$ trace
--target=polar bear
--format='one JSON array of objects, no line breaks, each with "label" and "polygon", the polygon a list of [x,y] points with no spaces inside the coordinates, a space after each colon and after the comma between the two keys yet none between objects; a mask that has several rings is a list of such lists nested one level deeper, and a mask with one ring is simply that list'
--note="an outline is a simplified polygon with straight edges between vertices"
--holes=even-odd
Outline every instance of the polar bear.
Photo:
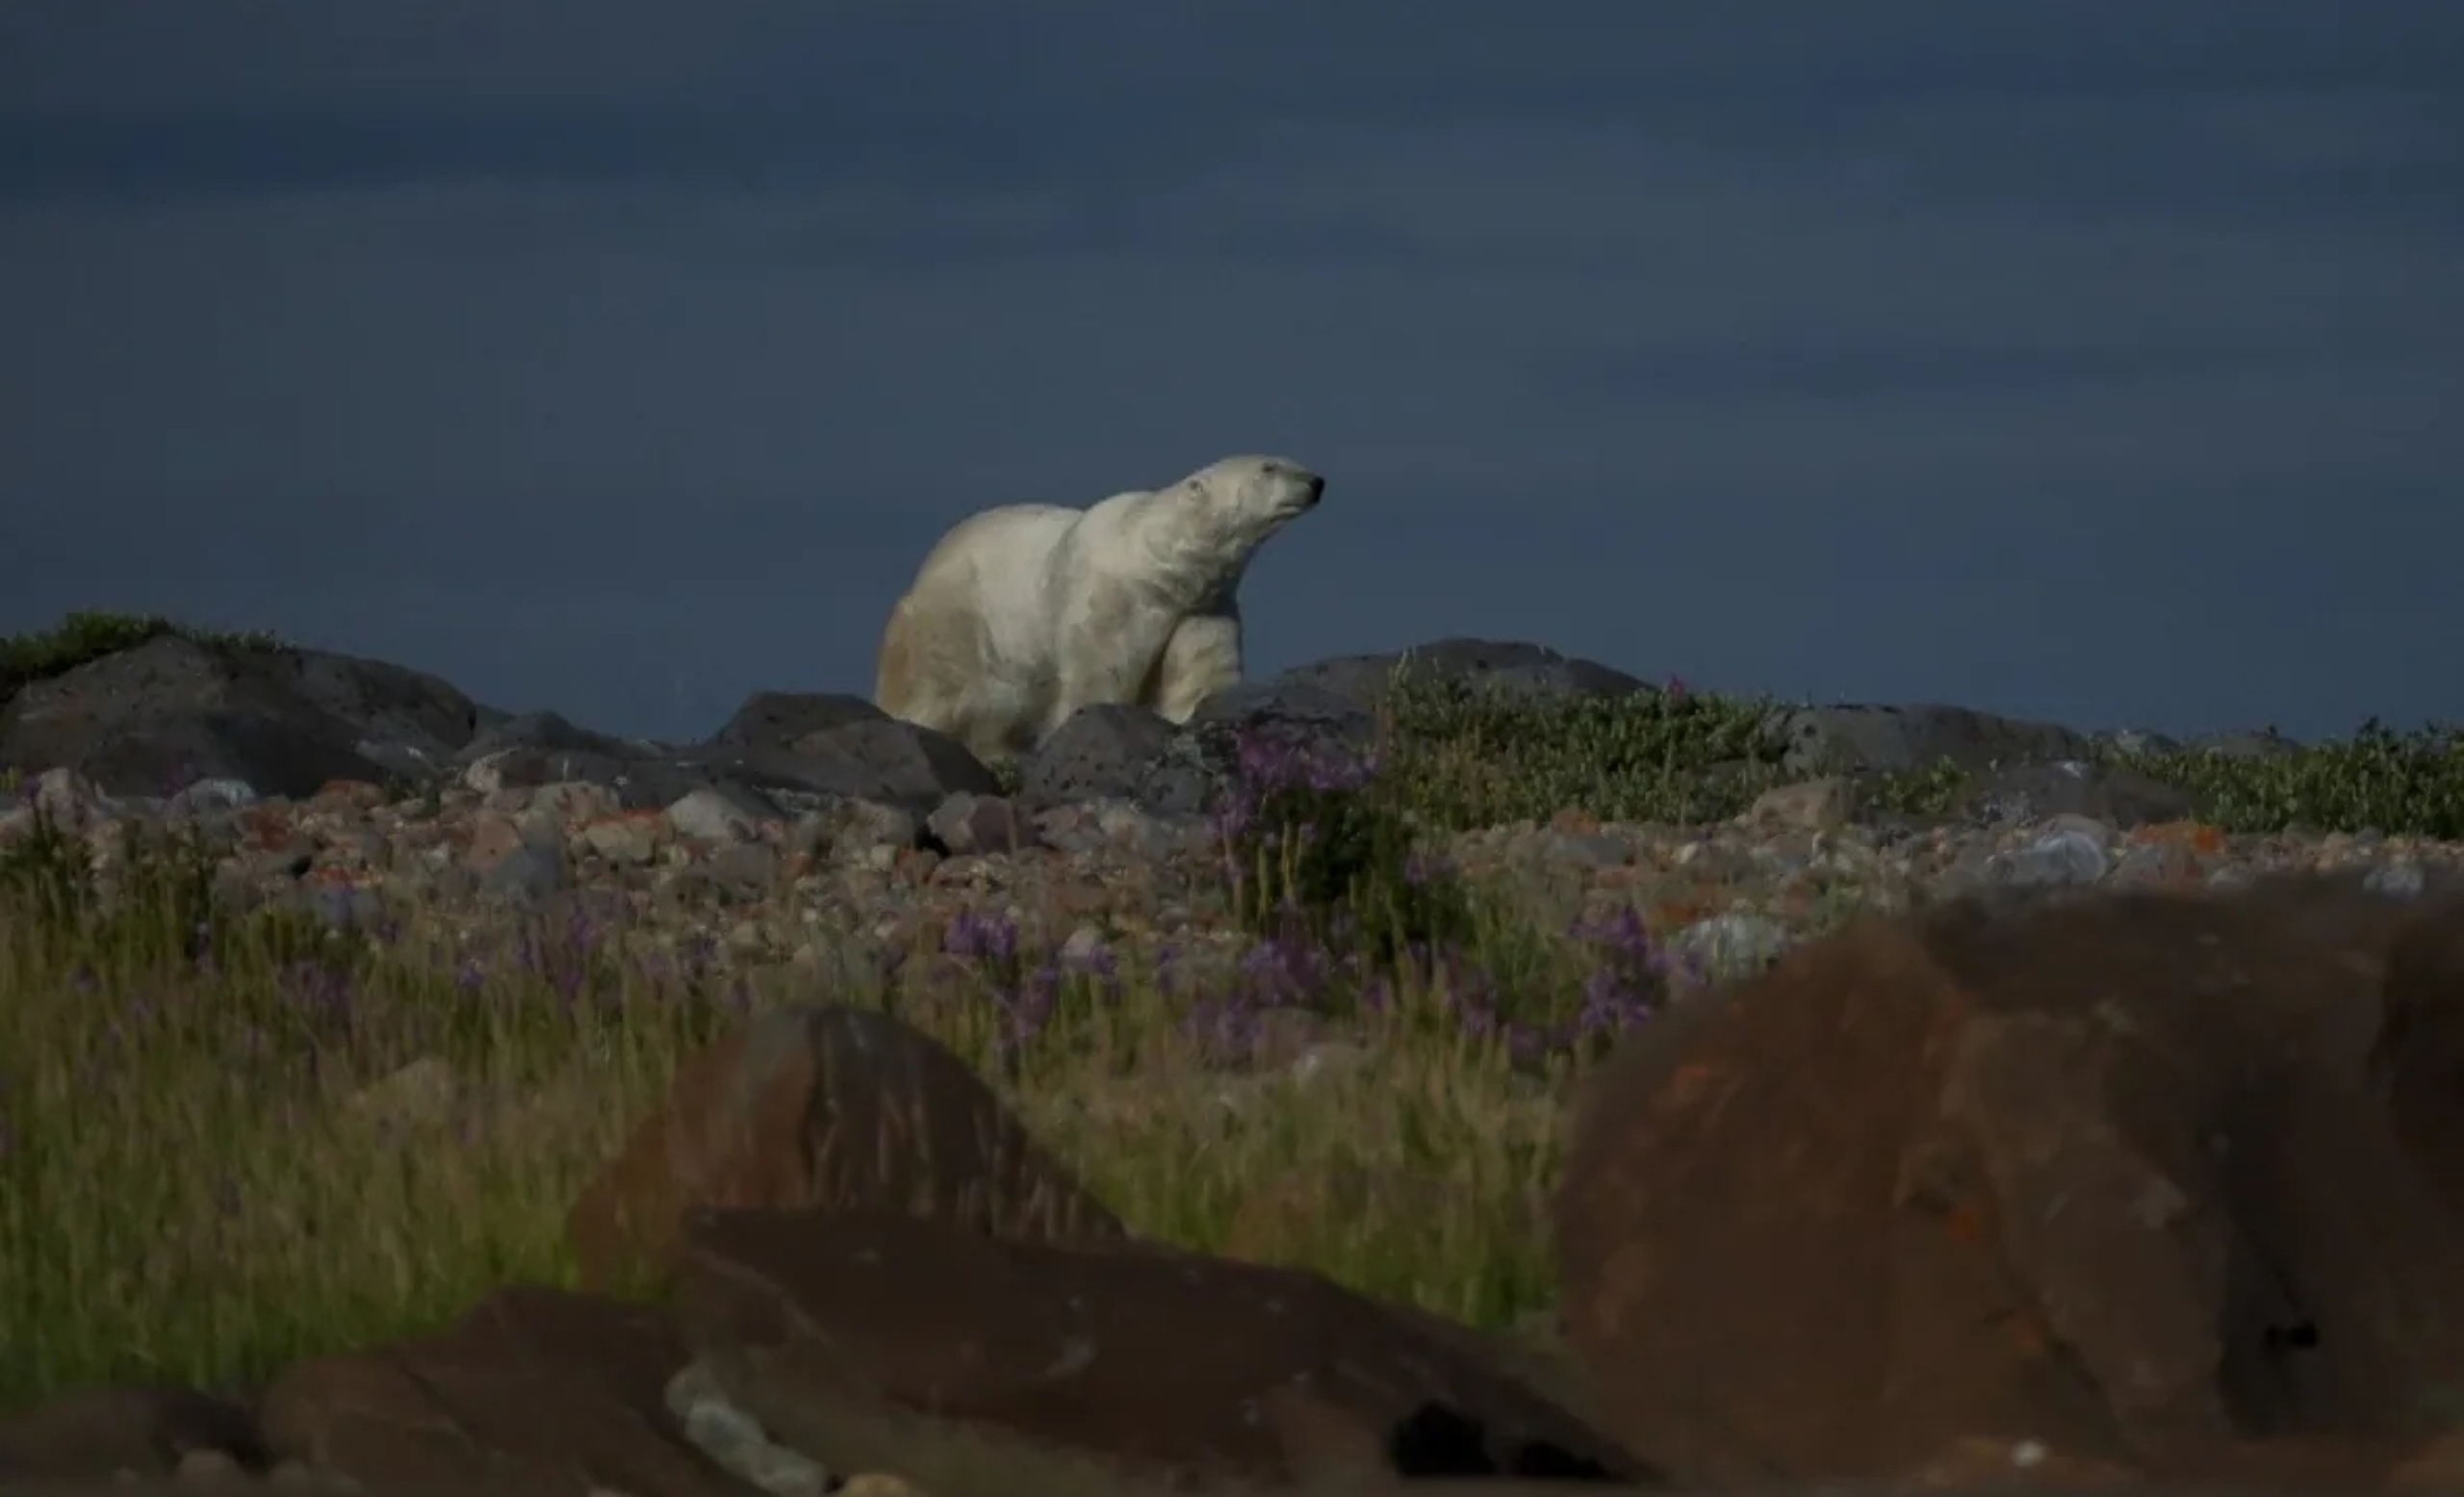
[{"label": "polar bear", "polygon": [[1011,504],[981,512],[954,527],[930,552],[889,617],[878,655],[875,704],[889,715],[948,733],[988,762],[1021,755],[1084,706],[1139,704],[1176,723],[1187,721],[1203,699],[1239,682],[1243,668],[1238,586],[1258,547],[1322,498],[1323,477],[1283,457],[1245,455],[1223,458],[1165,488],[1118,493],[1084,509],[1046,504]]}]

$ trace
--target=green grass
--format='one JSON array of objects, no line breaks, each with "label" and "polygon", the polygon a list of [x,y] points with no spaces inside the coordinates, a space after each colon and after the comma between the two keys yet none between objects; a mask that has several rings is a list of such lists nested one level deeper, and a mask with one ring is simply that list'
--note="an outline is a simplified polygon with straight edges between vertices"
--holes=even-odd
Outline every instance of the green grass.
[{"label": "green grass", "polygon": [[[0,1408],[90,1383],[165,1379],[208,1385],[246,1382],[300,1356],[433,1329],[509,1278],[570,1282],[561,1215],[690,1055],[754,1005],[801,994],[783,975],[741,987],[715,970],[627,954],[626,933],[559,927],[476,931],[448,913],[406,910],[387,930],[334,930],[304,914],[241,913],[217,898],[209,858],[174,839],[133,841],[104,879],[82,839],[46,830],[0,854]],[[1490,1326],[1513,1322],[1551,1299],[1542,1209],[1558,1163],[1557,1098],[1598,1047],[1586,1041],[1536,1071],[1505,1036],[1567,1022],[1590,980],[1636,960],[1629,942],[1535,930],[1486,896],[1407,865],[1413,834],[1578,813],[1604,820],[1690,823],[1732,815],[1780,778],[1766,703],[1678,694],[1529,707],[1404,680],[1390,699],[1377,783],[1261,805],[1328,828],[1308,850],[1238,839],[1226,865],[1308,903],[1339,960],[1435,937],[1456,944],[1457,968],[1368,962],[1315,982],[1313,1000],[1365,1039],[1366,1059],[1298,1085],[1227,1071],[1203,1055],[1192,999],[1146,952],[1129,952],[1116,977],[1040,971],[1040,955],[988,938],[956,989],[833,990],[853,1001],[891,1003],[997,1079],[1034,1128],[1137,1230],[1164,1240],[1313,1265],[1352,1285]],[[2207,820],[2232,831],[2347,828],[2464,839],[2464,749],[2449,729],[2400,736],[2372,726],[2350,740],[2260,761],[2192,753],[2129,761],[2192,792]],[[0,641],[0,691],[176,628],[163,621],[83,614],[45,635]],[[458,1101],[389,1114],[368,1100],[417,1062],[456,1081]],[[1005,1047],[997,1016],[1048,977],[1059,994],[1031,1045]],[[1922,812],[1958,792],[1959,777],[1938,769],[1875,785],[1883,800]],[[1269,956],[1307,948],[1237,899]],[[218,646],[260,647],[261,636],[208,636]]]},{"label": "green grass", "polygon": [[[674,1067],[756,1005],[797,994],[783,978],[740,992],[717,976],[619,956],[613,934],[542,927],[474,945],[442,924],[336,933],[306,915],[238,914],[215,904],[202,855],[171,839],[130,847],[124,886],[99,893],[78,840],[60,835],[19,845],[0,860],[0,1322],[11,1326],[0,1408],[92,1382],[167,1380],[215,1386],[244,1384],[304,1355],[433,1329],[507,1279],[571,1282],[561,1214],[660,1093]],[[994,1019],[1017,964],[988,959],[957,989],[835,994],[897,1007],[1007,1086],[1027,1120],[1136,1229],[1163,1240],[1318,1265],[1347,1281],[1486,1324],[1506,1322],[1548,1300],[1539,1214],[1557,1152],[1552,1085],[1514,1070],[1504,1049],[1449,1022],[1444,979],[1405,984],[1382,1015],[1358,1020],[1373,1059],[1298,1084],[1210,1066],[1182,1021],[1191,1006],[1152,971],[1122,970],[1118,998],[1093,974],[1069,980],[1052,1020],[1008,1069]],[[424,1060],[464,1088],[458,1105],[385,1111],[383,1081]],[[1582,973],[1569,966],[1544,980],[1572,998]]]},{"label": "green grass", "polygon": [[[1783,704],[1770,699],[1667,693],[1527,705],[1439,683],[1404,679],[1391,700],[1389,736],[1406,797],[1430,823],[1460,829],[1577,813],[1604,821],[1697,824],[1736,815],[1761,792],[1799,777],[1779,768],[1784,745],[1767,733]],[[2350,830],[2464,840],[2464,729],[2434,724],[2400,734],[2372,719],[2352,736],[2265,758],[2238,757],[2211,749],[2138,753],[2101,746],[2092,757],[2173,787],[2190,796],[2196,820],[2234,833]],[[1953,808],[1977,778],[1946,762],[1905,772],[1861,775],[1868,808],[1928,817]]]},{"label": "green grass", "polygon": [[247,649],[277,649],[284,643],[271,633],[224,632],[195,629],[160,616],[98,611],[75,611],[48,630],[12,636],[0,635],[0,700],[30,683],[56,677],[109,655],[133,648],[164,635],[176,635],[209,646]]}]

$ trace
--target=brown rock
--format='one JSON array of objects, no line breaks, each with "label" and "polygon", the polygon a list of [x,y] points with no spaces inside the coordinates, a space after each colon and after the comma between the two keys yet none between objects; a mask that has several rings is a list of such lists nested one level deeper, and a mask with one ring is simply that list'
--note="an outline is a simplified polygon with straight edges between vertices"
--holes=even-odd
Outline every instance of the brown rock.
[{"label": "brown rock", "polygon": [[[872,1213],[719,1211],[694,1218],[678,1278],[679,1315],[696,1354],[739,1407],[831,1469],[893,1469],[953,1497],[960,1480],[932,1466],[953,1432],[1098,1461],[1122,1473],[1164,1479],[1293,1480],[1327,1463],[1348,1472],[1374,1450],[1392,1474],[1656,1475],[1581,1423],[1471,1352],[1472,1344],[1302,1271],[1231,1262],[1150,1247],[1071,1246],[991,1237],[915,1217]],[[858,1424],[903,1416],[911,1423],[903,1446],[868,1442]],[[943,1432],[915,1431],[918,1416]]]},{"label": "brown rock", "polygon": [[568,1234],[585,1287],[611,1291],[672,1268],[678,1226],[686,1212],[701,1206],[881,1209],[937,1215],[986,1231],[1030,1236],[1122,1237],[1126,1228],[1039,1146],[968,1067],[932,1038],[882,1012],[816,1002],[782,1007],[753,1019],[682,1068],[662,1106],[641,1125],[619,1159],[590,1186],[568,1213]]},{"label": "brown rock", "polygon": [[498,1290],[442,1334],[308,1361],[285,1370],[267,1390],[260,1413],[267,1438],[276,1454],[368,1484],[508,1482],[548,1496],[587,1497],[596,1489],[621,1490],[632,1497],[758,1497],[758,1489],[726,1472],[685,1440],[664,1407],[665,1382],[687,1360],[673,1331],[656,1310],[532,1285]]},{"label": "brown rock", "polygon": [[91,1388],[65,1394],[14,1414],[0,1415],[0,1481],[102,1479],[126,1474],[137,1477],[176,1473],[192,1456],[219,1455],[243,1471],[261,1472],[270,1464],[265,1442],[250,1412],[237,1404],[195,1390],[165,1384]]},{"label": "brown rock", "polygon": [[2385,1485],[2393,1492],[2464,1492],[2464,1433],[2448,1433],[2428,1441],[2413,1452],[2391,1474]]},{"label": "brown rock", "polygon": [[2387,1021],[2373,1058],[2373,1069],[2388,1091],[2390,1110],[2407,1155],[2452,1208],[2464,1213],[2464,899],[2450,898],[2423,906],[2400,925],[2391,941],[2387,985]]},{"label": "brown rock", "polygon": [[2083,1461],[2196,1467],[2199,1454],[2291,1432],[2397,1438],[2422,1392],[2464,1374],[2464,1222],[2408,1155],[2372,1074],[2395,1070],[2381,997],[2402,908],[2328,880],[2275,881],[2229,897],[2127,893],[2046,901],[1964,901],[1857,924],[1639,1032],[1598,1075],[1583,1100],[1557,1212],[1569,1331],[1591,1370],[1604,1427],[1684,1478],[1727,1482],[1906,1473],[1963,1437],[2039,1442]]}]

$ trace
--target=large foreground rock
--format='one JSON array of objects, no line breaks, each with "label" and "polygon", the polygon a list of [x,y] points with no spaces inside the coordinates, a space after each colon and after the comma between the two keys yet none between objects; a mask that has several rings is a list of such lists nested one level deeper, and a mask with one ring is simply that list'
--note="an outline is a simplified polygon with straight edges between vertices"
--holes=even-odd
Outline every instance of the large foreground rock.
[{"label": "large foreground rock", "polygon": [[1633,1480],[1656,1474],[1466,1348],[1466,1343],[1310,1274],[1135,1246],[1075,1247],[987,1237],[937,1221],[879,1213],[707,1212],[693,1219],[678,1281],[679,1316],[694,1354],[734,1402],[779,1437],[831,1468],[899,1468],[934,1487],[932,1438],[907,1433],[893,1449],[874,1444],[901,1419],[929,1421],[986,1449],[1048,1450],[1152,1479],[1276,1482],[1345,1472],[1373,1477],[1484,1474]]},{"label": "large foreground rock", "polygon": [[543,1288],[520,1286],[494,1294],[441,1334],[295,1364],[268,1388],[259,1413],[266,1439],[277,1455],[315,1470],[365,1482],[456,1484],[486,1478],[516,1479],[546,1497],[587,1497],[616,1490],[636,1497],[760,1497],[761,1489],[725,1470],[690,1442],[665,1405],[665,1388],[685,1360],[672,1326],[655,1310]]},{"label": "large foreground rock", "polygon": [[155,1384],[90,1388],[72,1392],[0,1421],[0,1482],[11,1485],[33,1481],[121,1481],[206,1468],[256,1474],[269,1470],[272,1461],[251,1410],[236,1401],[175,1385]]},{"label": "large foreground rock", "polygon": [[2125,894],[2050,902],[1962,902],[1917,916],[1872,918],[1788,956],[1767,973],[1642,1029],[1596,1077],[1580,1111],[1557,1212],[1567,1319],[1607,1430],[1689,1479],[1733,1481],[1910,1472],[1964,1437],[2040,1441],[2068,1458],[2164,1471],[2222,1471],[2261,1451],[2310,1439],[2363,1452],[2363,1465],[2395,1465],[2464,1378],[2464,1181],[2455,1080],[2464,1073],[2464,905],[2412,908],[2328,879],[2298,879],[2227,896]]},{"label": "large foreground rock", "polygon": [[775,1008],[746,1022],[680,1070],[663,1104],[644,1121],[623,1153],[571,1208],[568,1234],[586,1286],[608,1289],[660,1276],[672,1265],[678,1226],[691,1210],[714,1206],[909,1211],[937,1217],[974,1230],[1029,1236],[1120,1237],[1123,1226],[1034,1139],[962,1061],[923,1032],[877,1010],[812,1002]]}]

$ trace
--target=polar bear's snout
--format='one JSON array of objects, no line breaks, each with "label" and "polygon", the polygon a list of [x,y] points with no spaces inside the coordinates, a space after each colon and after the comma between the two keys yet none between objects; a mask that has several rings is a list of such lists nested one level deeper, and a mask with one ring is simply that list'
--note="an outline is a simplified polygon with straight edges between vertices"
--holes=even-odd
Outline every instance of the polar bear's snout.
[{"label": "polar bear's snout", "polygon": [[1273,508],[1291,514],[1305,512],[1319,504],[1325,487],[1325,479],[1320,475],[1290,461],[1270,458],[1260,460],[1259,477],[1271,491],[1274,498]]}]

